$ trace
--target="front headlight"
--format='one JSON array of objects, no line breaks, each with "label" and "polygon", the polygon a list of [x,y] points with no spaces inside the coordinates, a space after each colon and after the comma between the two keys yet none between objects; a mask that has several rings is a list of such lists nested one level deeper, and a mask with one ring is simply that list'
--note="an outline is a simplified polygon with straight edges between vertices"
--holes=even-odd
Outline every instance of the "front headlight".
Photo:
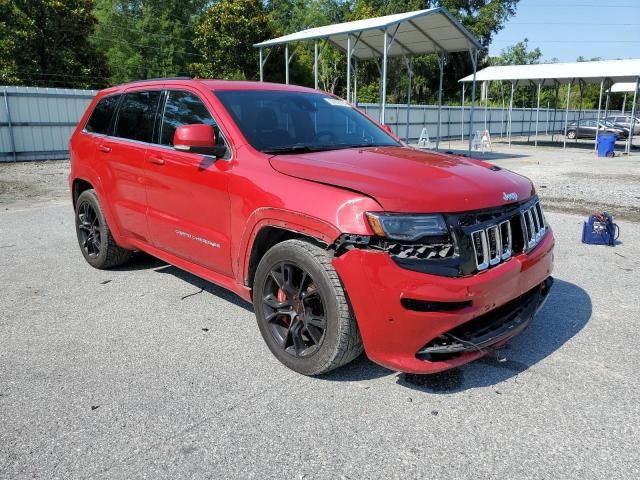
[{"label": "front headlight", "polygon": [[393,214],[368,212],[366,213],[368,221],[376,235],[396,240],[415,241],[426,236],[440,236],[449,234],[443,216],[435,214],[412,215],[404,214]]}]

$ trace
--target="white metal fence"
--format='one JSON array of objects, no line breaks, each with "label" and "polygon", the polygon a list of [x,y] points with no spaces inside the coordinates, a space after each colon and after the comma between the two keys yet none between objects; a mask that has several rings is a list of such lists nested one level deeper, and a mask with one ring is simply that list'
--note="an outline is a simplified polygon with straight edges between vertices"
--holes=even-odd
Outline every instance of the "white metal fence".
[{"label": "white metal fence", "polygon": [[68,141],[74,129],[96,92],[92,90],[86,90],[28,87],[0,86],[0,161],[11,161],[68,158]]},{"label": "white metal fence", "polygon": [[[68,141],[77,123],[97,91],[30,87],[0,87],[0,161],[12,161],[68,158]],[[399,137],[414,142],[418,140],[423,128],[427,128],[429,138],[433,141],[437,138],[438,107],[431,105],[412,105],[407,119],[407,105],[389,104],[386,108],[386,122]],[[441,112],[441,139],[460,139],[470,133],[470,107],[443,106]],[[500,108],[488,108],[485,115],[484,106],[476,106],[474,117],[474,131],[488,129],[494,138],[506,135],[508,110]],[[564,129],[564,109],[553,110],[541,108],[539,115],[538,130],[540,134],[557,134]],[[512,135],[534,135],[536,115],[535,109],[514,108],[512,118]],[[569,110],[569,122],[579,118],[595,118],[598,112],[594,110]],[[360,108],[374,118],[378,120],[380,108],[379,104],[359,104]]]},{"label": "white metal fence", "polygon": [[[438,105],[412,105],[407,119],[407,104],[387,104],[385,114],[385,122],[401,139],[416,142],[419,138],[423,128],[427,128],[429,137],[433,142],[437,137],[438,115]],[[456,139],[468,138],[470,130],[470,106],[443,106],[441,112],[441,122],[440,131],[441,139]],[[484,106],[475,106],[473,131],[488,129],[493,138],[507,136],[508,108],[490,107],[485,111]],[[533,139],[536,127],[536,108],[512,108],[512,135],[529,136]],[[538,120],[538,134],[561,134],[564,130],[565,108],[554,109],[540,108]],[[597,110],[569,110],[568,115],[569,123],[577,119],[597,118]],[[358,106],[374,119],[379,120],[380,108],[378,104],[363,104]],[[609,117],[619,112],[609,111]],[[605,112],[600,113],[602,119]]]}]

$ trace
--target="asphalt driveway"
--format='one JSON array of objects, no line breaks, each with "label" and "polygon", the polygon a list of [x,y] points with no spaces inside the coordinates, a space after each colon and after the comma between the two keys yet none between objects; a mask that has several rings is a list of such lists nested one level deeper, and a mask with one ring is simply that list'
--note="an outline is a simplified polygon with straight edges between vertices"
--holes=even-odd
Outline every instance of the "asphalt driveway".
[{"label": "asphalt driveway", "polygon": [[450,372],[430,377],[407,376],[379,367],[362,357],[347,367],[320,378],[307,378],[289,371],[273,358],[258,333],[251,306],[228,292],[148,256],[139,255],[131,265],[112,271],[93,270],[82,258],[74,236],[71,206],[58,202],[0,210],[0,478],[528,478],[543,479],[640,478],[640,285],[640,223],[621,223],[622,243],[614,248],[580,245],[581,217],[549,212],[548,217],[557,234],[556,281],[551,297],[530,328],[502,351],[503,363],[493,356]]}]

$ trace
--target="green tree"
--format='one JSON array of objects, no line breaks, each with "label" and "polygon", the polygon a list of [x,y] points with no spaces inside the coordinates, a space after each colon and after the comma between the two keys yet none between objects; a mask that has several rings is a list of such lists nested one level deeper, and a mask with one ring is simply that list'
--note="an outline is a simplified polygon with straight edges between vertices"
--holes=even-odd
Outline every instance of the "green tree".
[{"label": "green tree", "polygon": [[[444,7],[472,33],[476,35],[484,47],[488,46],[496,33],[502,29],[509,18],[514,15],[519,0],[354,0],[350,20],[436,7]],[[416,103],[431,102],[436,101],[439,84],[437,59],[433,54],[415,57],[412,101]],[[446,56],[443,87],[444,101],[459,101],[460,90],[458,80],[472,72],[472,64],[468,52],[450,54]],[[406,101],[408,76],[402,58],[390,59],[388,86],[388,101],[393,102]],[[374,82],[379,76],[378,69],[373,62],[363,68],[364,83]],[[481,51],[477,69],[482,68],[487,61]]]},{"label": "green tree", "polygon": [[106,54],[111,83],[120,83],[136,79],[187,75],[190,63],[203,59],[193,44],[193,27],[197,22],[208,0],[97,0],[96,13],[99,23],[92,38],[95,45]]},{"label": "green tree", "polygon": [[206,77],[232,79],[248,79],[255,80],[258,76],[257,52],[253,44],[266,39],[270,36],[269,20],[263,3],[259,0],[221,0],[212,5],[207,11],[202,20],[195,28],[195,35],[194,44],[202,56],[202,60],[191,63],[191,69],[194,74],[201,77]]},{"label": "green tree", "polygon": [[88,39],[96,25],[96,19],[93,14],[94,0],[0,0],[0,83],[58,87],[98,87],[105,84],[104,58]]},{"label": "green tree", "polygon": [[541,50],[537,47],[530,51],[528,44],[528,40],[526,37],[524,40],[517,43],[502,50],[500,56],[496,57],[490,59],[490,63],[494,65],[519,65],[538,64],[542,56]]}]

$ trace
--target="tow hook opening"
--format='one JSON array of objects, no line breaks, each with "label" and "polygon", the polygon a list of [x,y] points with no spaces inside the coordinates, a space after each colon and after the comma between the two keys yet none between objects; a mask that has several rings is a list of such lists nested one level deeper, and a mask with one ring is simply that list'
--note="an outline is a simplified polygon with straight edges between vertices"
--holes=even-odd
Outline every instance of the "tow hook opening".
[{"label": "tow hook opening", "polygon": [[401,298],[401,304],[405,309],[420,312],[445,312],[457,310],[471,306],[472,302],[470,301],[445,302],[437,301],[429,301],[407,298]]}]

